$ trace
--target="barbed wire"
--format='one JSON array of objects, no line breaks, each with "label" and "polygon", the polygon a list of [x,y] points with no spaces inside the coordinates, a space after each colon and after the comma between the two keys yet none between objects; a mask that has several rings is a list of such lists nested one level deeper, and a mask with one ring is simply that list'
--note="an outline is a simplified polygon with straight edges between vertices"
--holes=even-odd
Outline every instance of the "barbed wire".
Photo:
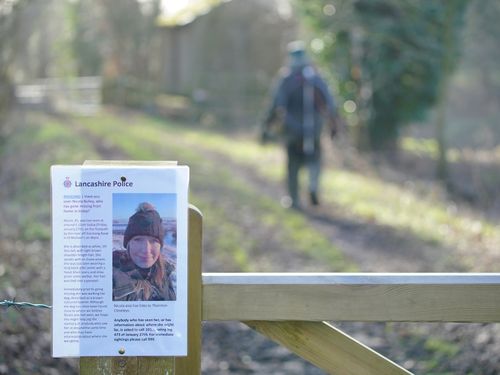
[{"label": "barbed wire", "polygon": [[14,300],[2,300],[4,301],[0,301],[0,306],[7,308],[11,307],[22,308],[26,307],[33,308],[37,308],[50,309],[53,307],[52,306],[44,304],[27,302],[18,302]]}]

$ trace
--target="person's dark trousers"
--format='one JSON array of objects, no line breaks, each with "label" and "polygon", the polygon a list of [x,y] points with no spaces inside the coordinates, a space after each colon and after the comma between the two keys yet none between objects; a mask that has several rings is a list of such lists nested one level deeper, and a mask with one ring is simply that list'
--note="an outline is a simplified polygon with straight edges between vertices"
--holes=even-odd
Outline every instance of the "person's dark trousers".
[{"label": "person's dark trousers", "polygon": [[319,152],[318,155],[315,155],[312,157],[307,158],[306,163],[308,169],[309,179],[309,195],[311,204],[315,205],[319,204],[318,194],[320,173],[321,162]]},{"label": "person's dark trousers", "polygon": [[298,177],[300,168],[303,162],[303,155],[296,152],[296,150],[289,146],[287,152],[288,157],[287,168],[287,184],[288,192],[292,201],[292,207],[300,207],[299,194]]},{"label": "person's dark trousers", "polygon": [[308,186],[312,204],[318,204],[318,193],[320,172],[321,160],[319,147],[313,155],[307,156],[292,145],[287,145],[287,152],[288,159],[287,166],[287,186],[290,197],[292,200],[292,206],[296,207],[300,207],[299,190],[299,176],[300,168],[304,165],[306,165],[308,170],[309,184]]}]

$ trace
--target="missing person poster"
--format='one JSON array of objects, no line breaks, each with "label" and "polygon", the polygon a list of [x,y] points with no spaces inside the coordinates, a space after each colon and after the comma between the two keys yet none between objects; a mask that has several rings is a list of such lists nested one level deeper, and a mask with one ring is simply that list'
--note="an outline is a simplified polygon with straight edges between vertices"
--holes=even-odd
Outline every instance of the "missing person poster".
[{"label": "missing person poster", "polygon": [[111,165],[85,166],[53,166],[51,170],[53,243],[53,279],[52,283],[53,303],[53,357],[110,356],[187,356],[187,232],[189,167],[176,165],[134,166]]}]

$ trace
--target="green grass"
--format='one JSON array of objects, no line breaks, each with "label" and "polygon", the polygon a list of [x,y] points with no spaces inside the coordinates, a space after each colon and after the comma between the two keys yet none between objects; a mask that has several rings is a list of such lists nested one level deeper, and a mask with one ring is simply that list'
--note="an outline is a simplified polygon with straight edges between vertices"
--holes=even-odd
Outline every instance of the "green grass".
[{"label": "green grass", "polygon": [[[1,154],[3,183],[1,195],[3,199],[0,203],[0,211],[4,220],[0,229],[2,236],[0,290],[4,293],[3,298],[8,298],[6,291],[11,290],[14,296],[21,299],[50,303],[50,241],[51,235],[50,214],[50,166],[57,163],[80,164],[87,158],[96,158],[97,154],[91,145],[76,136],[70,125],[61,120],[37,113],[13,118],[13,123],[8,123],[9,135]],[[4,317],[4,328],[17,334],[19,312],[11,308]],[[23,317],[20,323],[26,323]]]},{"label": "green grass", "polygon": [[[119,147],[132,159],[149,160],[176,160],[191,166],[191,201],[205,213],[205,230],[214,238],[215,254],[221,263],[232,270],[250,271],[265,267],[265,256],[253,259],[255,255],[261,253],[267,244],[264,238],[256,238],[250,233],[244,232],[238,222],[243,219],[242,211],[250,212],[256,223],[279,233],[280,238],[290,244],[290,257],[295,252],[307,255],[329,265],[332,271],[355,270],[353,266],[344,260],[339,250],[332,245],[330,241],[317,231],[309,227],[303,216],[282,209],[279,204],[255,191],[218,164],[205,156],[204,148],[197,143],[205,144],[203,139],[197,140],[193,131],[174,124],[167,124],[145,116],[138,116],[126,123],[108,113],[96,118],[82,118],[77,120],[94,134]],[[210,196],[203,192],[208,189],[224,198],[217,202],[217,206],[210,202]],[[245,154],[244,147],[238,148],[243,158]],[[224,201],[233,203],[226,206],[219,204]],[[205,141],[210,142],[211,138]]]},{"label": "green grass", "polygon": [[336,193],[332,201],[344,207],[348,207],[352,212],[362,217],[376,221],[377,223],[407,230],[427,240],[452,246],[457,246],[457,238],[450,238],[449,234],[453,232],[460,232],[462,238],[467,238],[475,237],[479,234],[486,236],[494,234],[498,235],[498,231],[493,224],[472,216],[457,214],[454,207],[431,197],[423,197],[408,189],[371,177],[363,176],[359,174],[346,171],[335,171],[326,173],[325,185]]},{"label": "green grass", "polygon": [[[434,160],[437,160],[439,155],[438,142],[434,139],[421,139],[410,137],[405,137],[401,139],[400,144],[401,149],[406,152],[422,157],[428,157]],[[459,150],[455,149],[447,149],[447,157],[449,162],[455,162],[459,160],[461,156]]]},{"label": "green grass", "polygon": [[[496,163],[500,163],[500,145],[492,149],[478,149],[464,148],[466,149],[450,148],[447,149],[447,158],[450,163],[462,161]],[[426,138],[403,137],[400,142],[401,149],[406,152],[420,157],[429,158],[434,160],[438,160],[438,145],[436,139]]]},{"label": "green grass", "polygon": [[[339,207],[346,215],[352,215],[367,222],[391,227],[398,231],[407,232],[427,243],[455,248],[461,252],[466,267],[474,269],[474,260],[479,253],[486,251],[494,251],[500,242],[500,226],[471,213],[459,211],[453,203],[444,201],[437,190],[429,190],[424,193],[408,187],[394,184],[373,176],[351,171],[326,169],[322,179],[324,200]],[[135,157],[145,159],[154,159],[155,155],[152,150],[137,146],[137,142],[131,142],[130,137],[143,140],[161,147],[158,143],[162,140],[163,145],[162,157],[177,156],[179,160],[190,160],[198,164],[203,156],[203,150],[216,153],[239,164],[250,167],[260,176],[275,182],[281,182],[283,178],[283,159],[280,148],[274,145],[264,147],[258,144],[255,139],[237,138],[179,124],[166,124],[161,121],[142,116],[135,118],[136,124],[127,126],[127,134],[116,134],[116,126],[112,127],[104,126],[118,120],[108,114],[92,120],[94,130],[99,130],[100,134],[117,137],[121,147]],[[293,214],[283,218],[286,222],[285,228],[289,228],[289,238],[299,225],[294,224]],[[430,143],[424,146],[428,153],[432,151],[433,147]],[[302,237],[294,239],[300,242],[301,238],[308,237],[308,233],[301,233]],[[176,140],[172,143],[168,141],[169,137]],[[191,155],[187,155],[187,149],[191,150]],[[192,170],[193,177],[198,171]],[[313,233],[309,238],[316,238]],[[198,159],[192,158],[195,153]],[[212,167],[214,173],[218,170]]]},{"label": "green grass", "polygon": [[[425,241],[464,250],[470,247],[486,246],[491,248],[500,242],[500,229],[494,224],[474,215],[459,213],[452,204],[441,201],[439,196],[435,197],[431,194],[424,196],[410,189],[389,183],[372,176],[365,176],[351,171],[326,169],[322,181],[325,200],[341,208],[346,214],[353,215],[367,221],[409,232]],[[280,148],[276,146],[261,147],[252,139],[233,139],[227,136],[175,124],[170,124],[145,116],[135,114],[130,117],[119,117],[108,112],[94,118],[77,119],[97,135],[125,151],[131,158],[143,160],[172,159],[183,161],[192,166],[193,182],[203,187],[208,179],[228,182],[234,179],[224,174],[222,169],[208,163],[203,156],[203,150],[215,152],[253,169],[264,178],[277,182],[283,179],[283,161]],[[41,125],[31,124],[10,140],[5,151],[7,153],[34,145],[45,145],[37,152],[32,151],[33,159],[29,171],[19,184],[18,195],[20,201],[32,202],[42,198],[35,188],[35,181],[47,180],[47,166],[55,162],[69,164],[96,157],[95,151],[79,137],[75,137],[74,131],[69,124],[47,117]],[[267,217],[263,214],[262,221],[285,222],[284,230],[291,239],[301,247],[306,243],[324,237],[298,230],[305,223],[282,211],[280,207],[251,192],[244,192],[244,186],[235,188],[239,193],[238,199],[245,195],[252,204],[259,202],[260,207],[272,208]],[[36,225],[25,231],[26,236],[34,238],[47,231]],[[235,237],[233,244],[234,252],[244,254],[239,239]],[[195,191],[192,197],[195,203],[201,207],[208,207]],[[239,255],[237,264],[245,270],[246,257]],[[324,244],[318,242],[318,253],[328,253]],[[27,213],[25,217],[40,217],[40,214]],[[224,221],[224,213],[219,213],[216,220]],[[230,233],[238,232],[234,228]]]},{"label": "green grass", "polygon": [[[325,200],[340,207],[347,213],[368,221],[410,233],[426,242],[459,249],[465,258],[464,262],[471,267],[475,257],[486,247],[492,251],[500,244],[500,226],[470,212],[459,212],[453,203],[444,201],[436,190],[430,190],[424,194],[408,187],[400,186],[383,180],[377,177],[340,169],[334,170],[326,169],[322,181]],[[189,130],[187,136],[192,145],[198,144],[207,149],[223,154],[239,163],[251,166],[263,177],[277,181],[283,180],[283,172],[278,147],[274,146],[261,147],[253,140],[240,139],[236,140],[219,134],[208,133],[202,130]],[[472,246],[478,251],[469,252]],[[432,150],[432,145],[428,143],[426,147]]]},{"label": "green grass", "polygon": [[50,239],[50,198],[50,181],[49,176],[50,166],[57,163],[80,164],[87,158],[94,158],[98,156],[92,146],[75,135],[74,131],[68,123],[54,118],[38,114],[26,117],[23,124],[17,124],[3,150],[2,155],[3,164],[11,168],[22,163],[22,167],[12,170],[11,194],[9,202],[4,204],[4,209],[14,217],[16,223],[9,228],[18,228],[18,236],[22,239],[30,241],[40,239],[46,240]]}]

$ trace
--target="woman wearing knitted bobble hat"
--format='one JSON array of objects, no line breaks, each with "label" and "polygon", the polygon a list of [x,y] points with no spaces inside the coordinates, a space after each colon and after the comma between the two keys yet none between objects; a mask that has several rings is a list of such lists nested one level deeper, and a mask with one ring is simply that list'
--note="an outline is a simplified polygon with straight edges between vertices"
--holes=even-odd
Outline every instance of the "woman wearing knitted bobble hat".
[{"label": "woman wearing knitted bobble hat", "polygon": [[113,251],[113,300],[118,301],[171,301],[176,299],[176,295],[171,277],[175,267],[167,262],[161,251],[163,243],[165,232],[161,218],[154,206],[149,203],[145,202],[139,205],[136,211],[129,219],[124,235],[123,244],[126,251]]}]

